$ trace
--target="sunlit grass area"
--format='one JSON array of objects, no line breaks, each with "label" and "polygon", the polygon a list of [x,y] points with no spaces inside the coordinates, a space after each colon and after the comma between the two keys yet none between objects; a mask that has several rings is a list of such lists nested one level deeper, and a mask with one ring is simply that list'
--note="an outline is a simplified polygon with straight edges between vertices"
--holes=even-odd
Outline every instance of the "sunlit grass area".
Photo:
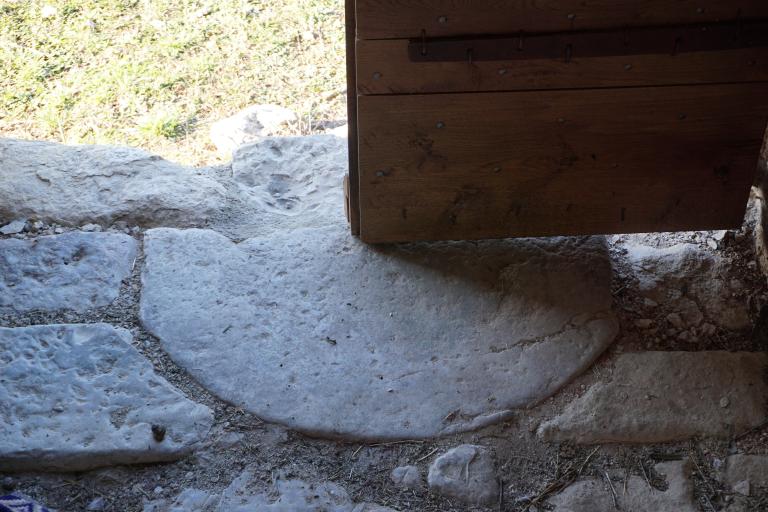
[{"label": "sunlit grass area", "polygon": [[53,140],[68,143],[107,143],[139,146],[179,162],[200,165],[219,161],[207,135],[210,124],[251,104],[274,103],[298,112],[300,121],[291,129],[297,133],[313,132],[320,122],[344,118],[345,88],[343,6],[341,0],[219,0],[207,2],[188,0],[70,0],[66,1],[0,0],[0,136]]}]

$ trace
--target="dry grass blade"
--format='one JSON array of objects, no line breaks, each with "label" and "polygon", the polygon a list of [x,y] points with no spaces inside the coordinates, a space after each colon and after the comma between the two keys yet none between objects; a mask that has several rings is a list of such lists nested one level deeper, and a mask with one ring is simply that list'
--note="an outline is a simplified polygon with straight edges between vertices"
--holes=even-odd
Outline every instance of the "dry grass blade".
[{"label": "dry grass blade", "polygon": [[599,451],[600,447],[596,447],[592,452],[591,451],[576,470],[571,463],[562,474],[553,482],[548,485],[543,491],[527,504],[524,511],[528,511],[531,507],[540,503],[547,499],[550,495],[563,489],[569,485],[581,475],[584,469],[595,454]]}]

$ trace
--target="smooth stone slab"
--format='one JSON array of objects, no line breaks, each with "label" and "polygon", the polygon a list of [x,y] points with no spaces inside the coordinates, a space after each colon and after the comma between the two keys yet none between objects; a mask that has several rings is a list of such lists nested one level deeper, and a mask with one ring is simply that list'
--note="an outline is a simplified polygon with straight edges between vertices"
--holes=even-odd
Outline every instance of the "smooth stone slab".
[{"label": "smooth stone slab", "polygon": [[146,233],[140,319],[158,337],[172,358],[215,394],[263,418],[315,435],[372,439],[423,438],[478,428],[509,417],[512,409],[529,406],[549,397],[593,362],[613,340],[619,327],[611,309],[611,268],[603,238],[419,244],[385,248],[368,247],[349,235],[344,224],[320,229],[302,229],[234,243],[213,231],[158,229]]},{"label": "smooth stone slab", "polygon": [[[79,471],[101,466],[174,460],[187,453],[206,436],[213,419],[211,409],[187,399],[166,381],[154,373],[152,365],[132,346],[130,332],[104,324],[74,324],[0,329],[0,410],[0,471]],[[163,441],[158,441],[153,434],[152,425],[163,426],[166,431]]]},{"label": "smooth stone slab", "polygon": [[640,294],[660,304],[666,303],[684,313],[690,312],[685,319],[688,325],[698,325],[701,321],[701,311],[713,322],[727,329],[742,330],[750,327],[751,323],[745,300],[738,300],[732,295],[740,290],[729,277],[731,273],[727,262],[719,255],[705,250],[695,244],[679,244],[671,247],[659,249],[637,244],[626,245],[628,256],[639,282]]},{"label": "smooth stone slab", "polygon": [[299,480],[290,480],[278,479],[271,491],[257,493],[252,490],[254,478],[251,472],[245,471],[236,479],[219,495],[193,489],[186,489],[172,502],[165,500],[155,500],[144,504],[143,512],[319,512],[397,512],[389,508],[367,503],[355,504],[344,488],[332,482],[314,484]]},{"label": "smooth stone slab", "polygon": [[89,223],[110,224],[116,221],[148,226],[164,225],[185,227],[203,225],[221,209],[225,196],[225,188],[205,173],[172,163],[138,149],[113,146],[68,146],[55,143],[0,139],[0,224],[18,218],[32,218],[68,225],[80,225]]},{"label": "smooth stone slab", "polygon": [[347,140],[329,135],[316,135],[296,137],[273,137],[254,144],[240,147],[233,153],[232,173],[243,197],[258,214],[252,222],[260,222],[262,234],[289,228],[316,226],[331,224],[345,225],[343,180],[348,168]]},{"label": "smooth stone slab", "polygon": [[489,505],[499,500],[499,485],[492,455],[489,450],[481,446],[465,444],[452,449],[436,459],[429,468],[428,483],[430,489],[448,497],[453,498],[472,505]]},{"label": "smooth stone slab", "polygon": [[539,433],[546,441],[570,441],[578,443],[651,443],[684,440],[696,436],[724,437],[738,434],[761,424],[766,419],[765,404],[768,393],[765,378],[768,356],[761,353],[716,352],[652,352],[624,354],[617,359],[611,379],[594,384],[584,395],[570,403],[561,414],[540,426]]},{"label": "smooth stone slab", "polygon": [[627,480],[626,492],[622,482],[613,482],[619,509],[614,502],[613,492],[605,479],[592,478],[576,482],[548,501],[554,508],[553,512],[614,512],[618,510],[637,512],[698,512],[699,508],[694,497],[694,486],[689,477],[692,468],[688,461],[658,463],[654,468],[655,472],[666,477],[668,488],[664,491],[650,487],[645,479],[639,476],[632,476]]},{"label": "smooth stone slab", "polygon": [[11,239],[0,240],[0,314],[17,313],[33,310],[53,311],[66,309],[82,312],[92,308],[108,305],[118,297],[122,280],[130,276],[137,253],[137,241],[130,236],[114,233],[92,233],[72,232],[66,234],[41,237],[27,240]]}]

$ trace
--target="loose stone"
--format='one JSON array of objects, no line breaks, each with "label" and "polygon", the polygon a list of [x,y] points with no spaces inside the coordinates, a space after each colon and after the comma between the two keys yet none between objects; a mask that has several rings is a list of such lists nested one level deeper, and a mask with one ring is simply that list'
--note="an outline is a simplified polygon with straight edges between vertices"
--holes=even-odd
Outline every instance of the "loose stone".
[{"label": "loose stone", "polygon": [[454,498],[473,505],[489,505],[497,501],[499,496],[499,487],[492,455],[486,448],[474,445],[461,445],[449,451],[435,460],[429,469],[428,482],[430,489],[449,497]]},{"label": "loose stone", "polygon": [[406,466],[395,468],[391,474],[391,479],[396,486],[398,487],[410,489],[419,489],[422,485],[422,478],[419,470],[416,466],[410,465],[412,466]]}]

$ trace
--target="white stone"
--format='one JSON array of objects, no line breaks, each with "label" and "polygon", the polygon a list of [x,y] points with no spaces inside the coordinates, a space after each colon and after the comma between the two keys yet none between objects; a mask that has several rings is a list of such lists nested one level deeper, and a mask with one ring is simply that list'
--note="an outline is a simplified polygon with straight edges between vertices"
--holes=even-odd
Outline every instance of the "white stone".
[{"label": "white stone", "polygon": [[259,213],[258,218],[263,232],[278,231],[288,228],[317,226],[331,224],[345,225],[343,180],[348,168],[347,141],[327,134],[304,137],[280,137],[270,138],[258,143],[239,148],[234,155],[232,165],[233,176],[244,196]]},{"label": "white stone", "polygon": [[734,299],[729,276],[732,268],[722,256],[702,249],[694,244],[680,244],[667,248],[659,249],[637,244],[628,244],[626,248],[628,252],[628,258],[639,281],[640,291],[643,296],[661,304],[667,304],[673,309],[687,312],[689,322],[695,326],[702,320],[689,303],[693,302],[711,321],[727,329],[740,330],[748,328],[751,324],[745,300]]},{"label": "white stone", "polygon": [[422,485],[422,478],[418,467],[411,465],[407,466],[397,467],[392,471],[390,476],[393,483],[398,487],[409,489],[419,489]]},{"label": "white stone", "polygon": [[9,235],[21,233],[24,231],[27,221],[26,219],[18,219],[14,220],[0,228],[0,234]]},{"label": "white stone", "polygon": [[105,506],[105,501],[103,497],[98,497],[89,502],[86,508],[86,511],[100,511],[104,510]]},{"label": "white stone", "polygon": [[71,233],[22,240],[12,239],[0,240],[0,314],[17,313],[33,310],[53,311],[66,309],[82,312],[95,307],[108,305],[118,297],[122,280],[130,276],[137,253],[137,244],[134,238],[122,234],[106,233]]},{"label": "white stone", "polygon": [[[132,346],[130,332],[105,324],[73,324],[0,329],[0,410],[0,471],[79,471],[101,466],[175,460],[186,454],[206,436],[214,416],[208,408],[190,401],[163,379],[156,375],[151,364]],[[167,429],[163,442],[154,440],[151,425],[161,425]]]},{"label": "white stone", "polygon": [[618,509],[614,502],[613,492],[605,479],[593,478],[582,480],[572,484],[548,501],[554,508],[554,512],[612,512],[619,510],[637,512],[698,512],[699,509],[694,496],[694,486],[689,477],[692,468],[690,462],[668,462],[657,464],[653,470],[666,477],[668,488],[663,491],[650,487],[645,479],[639,476],[630,476],[625,489],[621,482],[613,483]]},{"label": "white stone", "polygon": [[210,131],[211,140],[222,155],[229,157],[239,146],[257,141],[265,137],[275,135],[290,124],[296,121],[297,117],[293,111],[276,105],[255,105],[245,109],[230,117],[220,120],[212,125]]},{"label": "white stone", "polygon": [[265,419],[316,435],[379,439],[427,437],[474,429],[510,417],[514,408],[526,407],[547,398],[589,366],[614,340],[619,326],[611,310],[610,263],[603,238],[580,239],[514,240],[473,243],[415,244],[384,248],[367,246],[351,236],[344,225],[317,229],[300,229],[234,243],[213,231],[158,229],[146,232],[141,319],[175,361],[215,394]]},{"label": "white stone", "polygon": [[436,459],[429,468],[428,479],[429,488],[445,496],[473,505],[489,505],[496,502],[499,498],[499,486],[492,455],[485,447],[465,444],[452,449]]},{"label": "white stone", "polygon": [[[648,443],[678,441],[700,435],[724,437],[738,434],[761,424],[766,418],[764,405],[768,396],[768,389],[764,377],[768,364],[768,356],[761,353],[731,353],[719,352],[651,352],[622,354],[617,360],[611,377],[592,386],[584,395],[570,403],[560,415],[542,425],[538,432],[547,441],[571,441],[579,443]],[[725,397],[730,405],[726,409],[720,406]]]},{"label": "white stone", "polygon": [[167,225],[184,227],[203,225],[221,209],[225,196],[225,188],[203,171],[184,167],[164,160],[138,149],[110,146],[67,146],[54,143],[0,139],[0,223],[20,217],[30,217],[65,225],[74,226],[90,223],[109,225],[118,220],[149,226]]},{"label": "white stone", "polygon": [[89,223],[84,225],[80,228],[80,230],[86,232],[101,232],[103,228],[97,224]]}]

